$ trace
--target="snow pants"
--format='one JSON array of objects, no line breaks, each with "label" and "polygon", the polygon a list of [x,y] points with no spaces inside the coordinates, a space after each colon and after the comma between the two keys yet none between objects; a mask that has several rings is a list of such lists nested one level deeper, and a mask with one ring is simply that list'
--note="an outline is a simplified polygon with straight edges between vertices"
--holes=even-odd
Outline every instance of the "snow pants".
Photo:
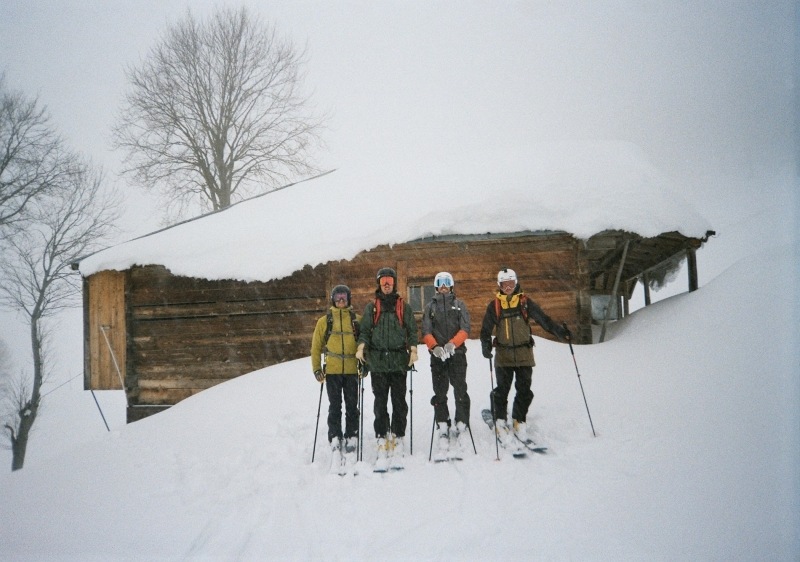
[{"label": "snow pants", "polygon": [[[406,372],[390,372],[386,373],[370,373],[374,401],[374,430],[377,438],[386,437],[387,432],[391,429],[391,433],[399,437],[404,437],[407,423],[408,406],[406,400]],[[388,411],[388,402],[390,391],[392,407],[391,423]]]},{"label": "snow pants", "polygon": [[532,378],[532,367],[501,367],[497,366],[495,370],[497,378],[497,386],[492,392],[492,402],[496,419],[507,420],[507,403],[512,383],[516,374],[515,387],[516,393],[512,410],[512,419],[525,423],[529,408],[534,396],[531,390]]},{"label": "snow pants", "polygon": [[[329,402],[328,417],[328,438],[329,442],[335,437],[340,439],[358,435],[359,416],[358,403],[358,375],[327,375],[325,380]],[[343,396],[346,409],[344,435],[342,431],[342,400]]]},{"label": "snow pants", "polygon": [[434,395],[431,400],[434,410],[436,423],[443,422],[450,422],[447,393],[450,385],[452,385],[455,399],[455,423],[462,422],[468,426],[470,415],[470,400],[467,390],[466,374],[467,366],[466,354],[457,353],[444,362],[432,356],[431,362],[432,384]]}]

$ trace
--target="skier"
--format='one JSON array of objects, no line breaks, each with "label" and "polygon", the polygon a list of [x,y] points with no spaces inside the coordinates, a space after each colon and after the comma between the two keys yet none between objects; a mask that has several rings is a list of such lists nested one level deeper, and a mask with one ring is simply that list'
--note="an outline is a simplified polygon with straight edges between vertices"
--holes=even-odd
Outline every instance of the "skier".
[{"label": "skier", "polygon": [[[331,292],[331,306],[327,314],[318,319],[312,339],[311,352],[312,369],[316,380],[322,383],[327,382],[327,393],[329,401],[328,418],[328,438],[332,451],[332,470],[342,464],[342,452],[348,464],[354,463],[358,441],[359,412],[358,407],[358,382],[356,353],[358,324],[360,317],[351,309],[351,290],[345,285],[336,285]],[[345,428],[342,432],[342,397],[345,403]]]},{"label": "skier", "polygon": [[497,387],[491,392],[490,399],[500,438],[504,445],[511,445],[513,437],[507,424],[507,404],[512,382],[516,376],[515,386],[516,392],[512,410],[513,432],[523,441],[530,441],[526,420],[528,411],[534,396],[531,391],[532,369],[535,365],[530,321],[532,320],[563,342],[571,337],[569,330],[557,324],[531,299],[521,291],[516,274],[512,269],[504,268],[497,273],[498,290],[494,299],[488,303],[481,327],[480,337],[483,356],[492,360],[492,347],[496,348],[495,368],[497,377]]},{"label": "skier", "polygon": [[[394,269],[386,267],[378,271],[376,277],[377,285],[375,301],[367,304],[360,325],[360,332],[356,358],[367,363],[368,369],[372,374],[372,388],[374,395],[374,429],[377,440],[377,456],[375,471],[384,471],[389,464],[395,469],[403,468],[404,439],[407,422],[408,405],[406,399],[406,372],[417,361],[417,327],[412,308],[397,294],[397,276]],[[390,391],[392,406],[391,422],[388,411],[388,400]]]},{"label": "skier", "polygon": [[[466,446],[467,433],[470,417],[470,399],[467,391],[466,372],[467,368],[466,347],[464,343],[469,336],[470,326],[470,317],[465,303],[455,296],[454,281],[453,276],[448,272],[441,272],[436,274],[434,281],[436,293],[424,309],[422,320],[422,339],[431,354],[431,370],[434,395],[430,401],[433,406],[437,433],[437,462],[449,458],[461,459]],[[455,427],[451,423],[447,396],[449,385],[453,386],[455,402]]]}]

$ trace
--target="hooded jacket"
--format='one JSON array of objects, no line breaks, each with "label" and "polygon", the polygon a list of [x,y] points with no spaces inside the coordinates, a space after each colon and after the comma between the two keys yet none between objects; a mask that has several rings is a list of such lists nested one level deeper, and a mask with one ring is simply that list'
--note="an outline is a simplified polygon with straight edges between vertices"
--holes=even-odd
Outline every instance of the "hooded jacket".
[{"label": "hooded jacket", "polygon": [[455,344],[457,353],[466,353],[466,347],[464,343],[469,336],[470,328],[470,317],[465,303],[451,292],[446,294],[436,293],[425,308],[422,319],[422,329],[423,341],[430,351],[437,346],[443,346],[450,341]]}]

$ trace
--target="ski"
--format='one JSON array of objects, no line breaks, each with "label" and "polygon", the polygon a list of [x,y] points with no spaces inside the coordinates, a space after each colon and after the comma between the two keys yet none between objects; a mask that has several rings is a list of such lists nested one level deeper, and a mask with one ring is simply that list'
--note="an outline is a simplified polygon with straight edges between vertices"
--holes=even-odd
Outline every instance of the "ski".
[{"label": "ski", "polygon": [[377,457],[373,466],[373,473],[384,473],[388,472],[390,467],[389,452],[390,443],[383,438],[379,438],[378,445]]},{"label": "ski", "polygon": [[392,436],[390,443],[389,458],[389,467],[391,471],[401,471],[405,469],[404,458],[404,443],[402,437],[396,437]]},{"label": "ski", "polygon": [[455,436],[451,435],[447,458],[451,461],[460,461],[464,459],[463,449],[459,443],[457,433]]},{"label": "ski", "polygon": [[514,432],[514,437],[526,448],[531,451],[540,454],[547,454],[548,446],[541,444],[537,443],[531,439],[524,440],[520,439]]},{"label": "ski", "polygon": [[[514,458],[518,458],[519,459],[527,457],[527,449],[520,440],[512,441],[517,446],[508,446],[501,437],[498,441],[501,447],[510,452]],[[488,408],[481,411],[481,417],[496,436],[494,420],[491,412]]]},{"label": "ski", "polygon": [[[373,466],[373,472],[377,473],[396,472],[404,470],[404,445],[401,440],[398,446],[395,441],[396,438],[392,436],[391,439],[387,439],[384,445],[379,442],[378,451],[378,455]],[[380,447],[386,447],[383,449]]]},{"label": "ski", "polygon": [[335,445],[332,445],[331,452],[331,462],[329,472],[331,474],[337,474],[340,476],[346,475],[346,470],[345,459],[339,446]]},{"label": "ski", "polygon": [[357,440],[350,438],[349,440],[345,440],[342,456],[342,471],[340,475],[352,474],[354,476],[358,474],[357,457]]}]

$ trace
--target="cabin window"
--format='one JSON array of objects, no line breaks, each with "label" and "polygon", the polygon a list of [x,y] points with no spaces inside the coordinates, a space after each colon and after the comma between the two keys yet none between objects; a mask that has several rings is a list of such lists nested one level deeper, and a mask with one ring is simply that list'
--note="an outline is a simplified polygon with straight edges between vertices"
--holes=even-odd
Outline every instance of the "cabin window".
[{"label": "cabin window", "polygon": [[435,293],[435,288],[429,283],[423,285],[419,283],[415,284],[412,283],[408,285],[408,302],[415,313],[422,313],[426,304],[430,301]]}]

